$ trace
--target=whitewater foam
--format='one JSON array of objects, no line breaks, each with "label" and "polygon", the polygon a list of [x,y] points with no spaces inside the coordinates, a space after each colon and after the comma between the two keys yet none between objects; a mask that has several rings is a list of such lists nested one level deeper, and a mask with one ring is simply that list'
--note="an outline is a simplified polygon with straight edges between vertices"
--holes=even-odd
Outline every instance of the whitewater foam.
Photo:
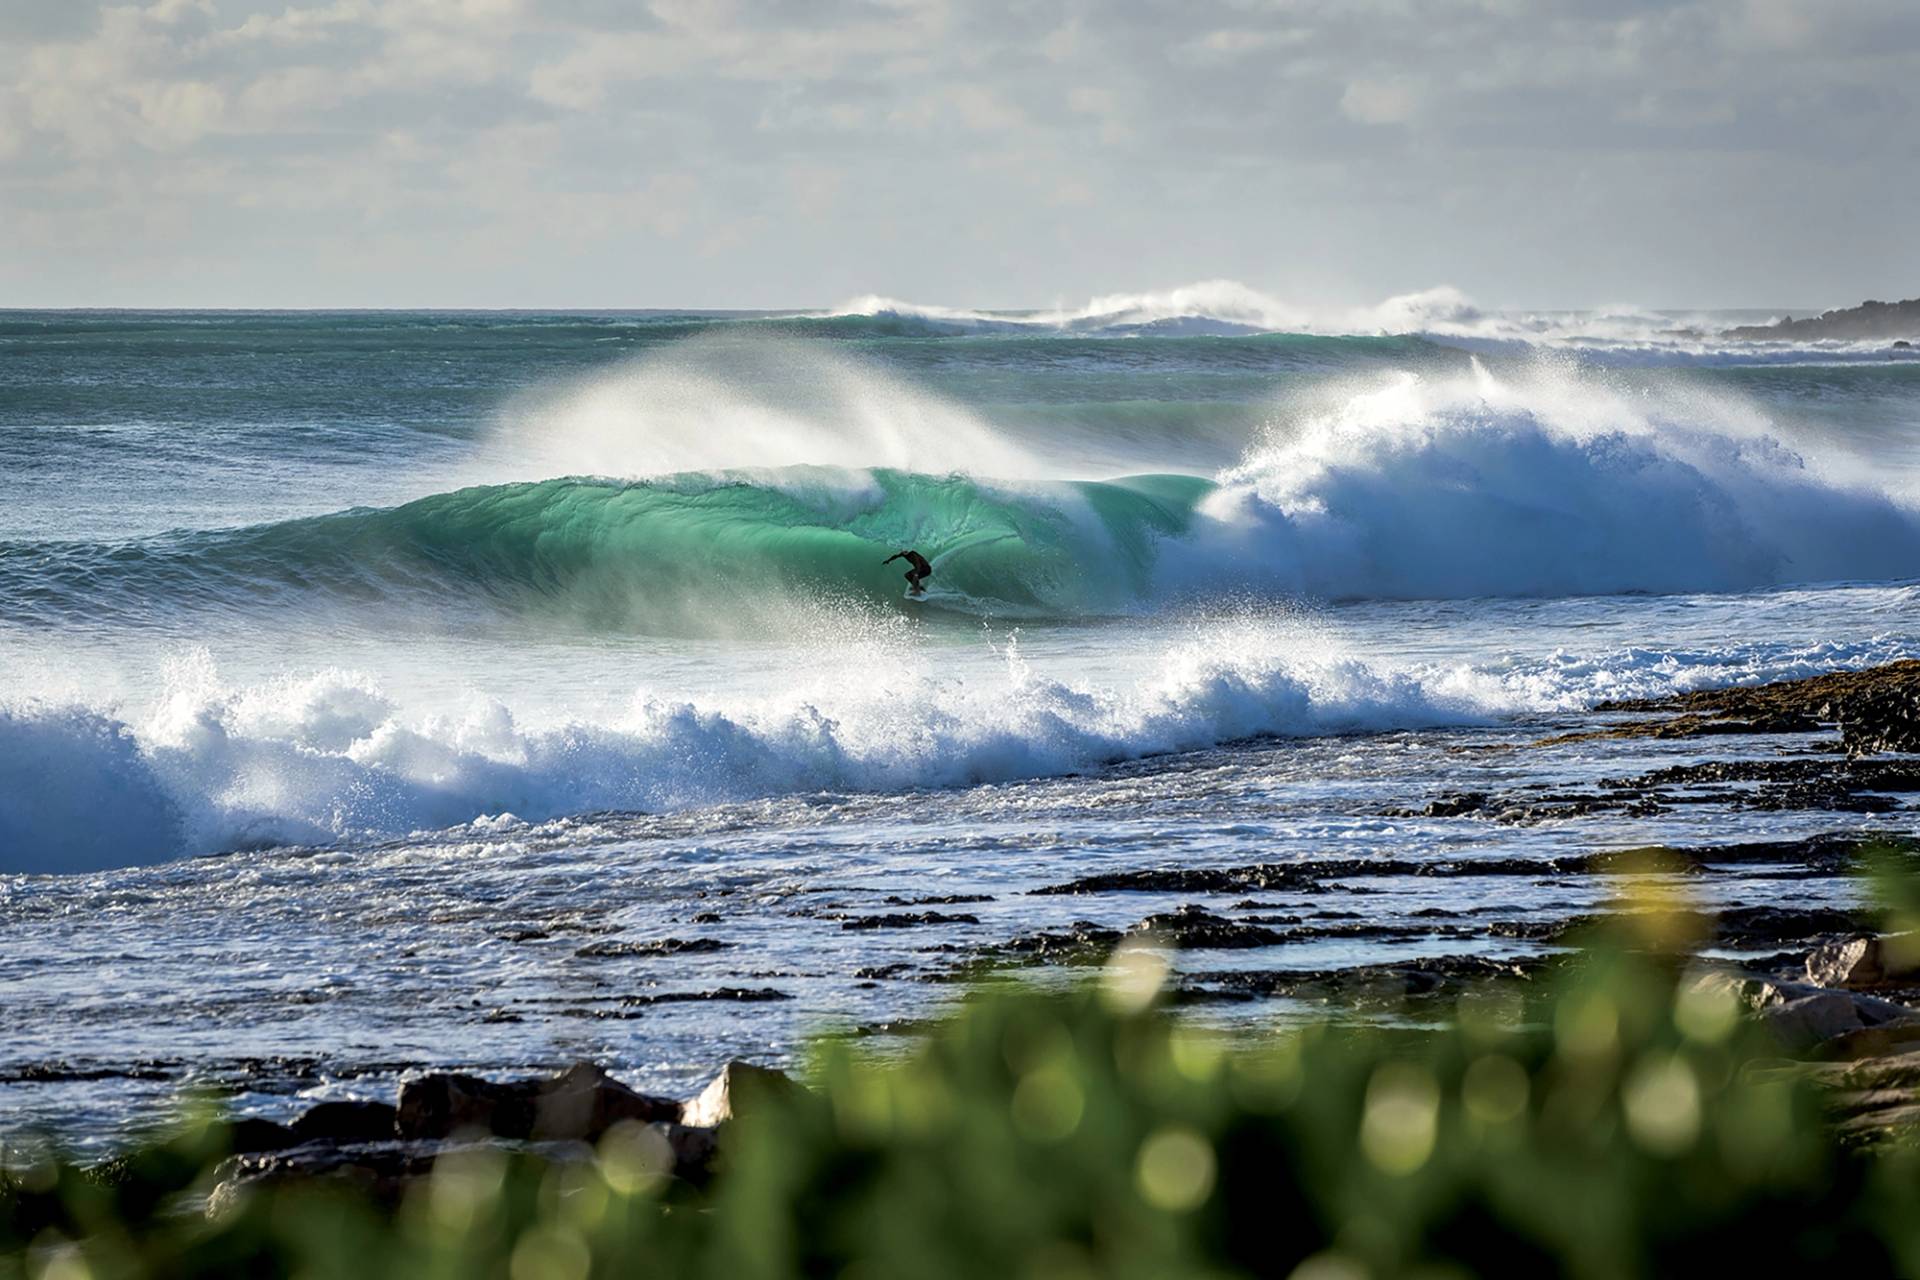
[{"label": "whitewater foam", "polygon": [[[1109,685],[1066,680],[1036,672],[1008,642],[998,679],[955,680],[899,636],[847,628],[860,641],[814,655],[815,678],[757,698],[707,701],[635,691],[624,710],[600,722],[569,718],[549,725],[524,725],[498,700],[475,695],[460,710],[410,716],[368,676],[335,669],[238,688],[223,685],[204,653],[171,665],[164,695],[138,725],[83,707],[26,707],[0,714],[0,871],[77,871],[262,844],[362,840],[454,826],[505,812],[530,820],[605,810],[662,811],[795,793],[948,787],[1054,775],[1258,735],[1296,735],[1473,722],[1487,713],[1461,697],[1436,697],[1416,679],[1328,655],[1296,625],[1246,624],[1211,629],[1175,646],[1137,682]],[[850,683],[831,673],[855,669],[887,672],[884,681]]]},{"label": "whitewater foam", "polygon": [[990,333],[1049,331],[1085,335],[1140,336],[1296,334],[1423,337],[1484,354],[1564,350],[1607,365],[1815,364],[1920,359],[1913,351],[1891,351],[1886,341],[1735,340],[1720,336],[1729,323],[1704,312],[1658,312],[1625,303],[1584,310],[1549,311],[1485,308],[1460,289],[1444,284],[1360,306],[1311,306],[1291,302],[1233,280],[1217,279],[1161,290],[1098,295],[1084,304],[1027,311],[998,311],[917,303],[877,294],[861,295],[820,316],[827,317],[889,317],[923,322],[950,331],[977,330]]},{"label": "whitewater foam", "polygon": [[1205,519],[1184,546],[1169,545],[1169,569],[1214,586],[1237,575],[1259,588],[1334,598],[1437,598],[1745,591],[1802,582],[1920,578],[1920,511],[1834,462],[1785,445],[1765,418],[1739,402],[1683,390],[1627,392],[1576,370],[1542,365],[1523,378],[1496,379],[1477,363],[1467,377],[1400,376],[1280,428],[1242,463],[1226,472],[1199,509]]}]

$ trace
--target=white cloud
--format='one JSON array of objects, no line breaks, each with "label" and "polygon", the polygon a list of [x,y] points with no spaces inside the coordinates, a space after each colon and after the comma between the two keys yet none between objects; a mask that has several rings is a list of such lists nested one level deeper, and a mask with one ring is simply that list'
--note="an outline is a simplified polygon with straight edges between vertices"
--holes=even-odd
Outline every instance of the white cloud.
[{"label": "white cloud", "polygon": [[[1635,270],[1660,289],[1697,272],[1722,301],[1748,297],[1745,258],[1812,278],[1876,274],[1902,251],[1884,214],[1848,236],[1805,237],[1849,209],[1886,211],[1920,202],[1911,120],[1920,109],[1920,7],[1911,0],[1682,0],[1660,5],[1609,0],[1299,0],[1096,6],[1085,0],[657,0],[645,5],[562,0],[113,0],[76,18],[72,0],[0,0],[30,11],[0,48],[0,218],[14,235],[47,238],[9,287],[55,302],[122,279],[129,254],[150,254],[166,278],[201,278],[182,264],[228,263],[241,281],[298,260],[318,294],[376,259],[421,298],[495,277],[462,246],[498,251],[520,235],[525,279],[598,286],[611,246],[676,302],[805,302],[877,289],[937,297],[946,281],[978,301],[1017,301],[1122,288],[1133,270],[1168,279],[1289,273],[1380,297],[1414,279],[1455,278],[1497,298],[1503,281],[1564,296],[1630,290]],[[1716,212],[1745,202],[1737,246],[1713,231]],[[1622,186],[1635,190],[1633,209],[1594,214]],[[541,238],[541,210],[565,222],[567,236]],[[1590,247],[1565,252],[1577,226]]]},{"label": "white cloud", "polygon": [[1340,108],[1351,120],[1370,125],[1385,125],[1405,123],[1412,117],[1416,100],[1411,89],[1403,84],[1370,79],[1359,79],[1348,83],[1340,99]]}]

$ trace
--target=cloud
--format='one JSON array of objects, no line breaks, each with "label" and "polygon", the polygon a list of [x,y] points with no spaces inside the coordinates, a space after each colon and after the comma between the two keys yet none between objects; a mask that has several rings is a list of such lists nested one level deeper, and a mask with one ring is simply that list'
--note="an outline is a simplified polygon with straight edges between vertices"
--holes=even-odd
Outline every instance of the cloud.
[{"label": "cloud", "polygon": [[1340,98],[1341,111],[1356,122],[1372,125],[1402,124],[1413,116],[1415,101],[1412,90],[1404,84],[1368,79],[1360,79],[1348,83]]},{"label": "cloud", "polygon": [[[591,302],[641,286],[662,303],[804,304],[878,289],[963,302],[1030,302],[1231,273],[1284,294],[1386,295],[1417,281],[1457,278],[1480,296],[1550,303],[1683,288],[1711,293],[1672,302],[1802,301],[1859,292],[1908,251],[1887,211],[1920,202],[1920,7],[1907,0],[1551,0],[1288,0],[1109,6],[1074,0],[11,0],[0,12],[0,216],[19,240],[0,282],[19,300],[195,302],[171,291],[181,279],[288,291],[219,301]],[[463,253],[494,253],[524,234],[510,272]]]}]

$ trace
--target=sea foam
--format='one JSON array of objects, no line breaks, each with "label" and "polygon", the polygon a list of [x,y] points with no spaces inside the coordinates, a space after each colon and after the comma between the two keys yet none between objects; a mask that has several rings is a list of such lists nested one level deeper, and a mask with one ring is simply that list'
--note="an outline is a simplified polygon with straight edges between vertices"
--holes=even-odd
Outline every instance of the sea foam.
[{"label": "sea foam", "polygon": [[1296,658],[1297,631],[1250,625],[1214,629],[1170,650],[1157,668],[1131,683],[1074,682],[1036,672],[1010,643],[997,678],[960,682],[909,656],[822,659],[821,670],[855,664],[887,669],[885,682],[828,682],[767,697],[714,701],[636,693],[624,710],[605,718],[524,727],[503,703],[478,696],[460,710],[410,715],[368,677],[336,670],[238,688],[223,684],[204,655],[176,665],[153,711],[131,724],[83,707],[14,708],[0,720],[0,871],[82,871],[255,845],[362,840],[448,827],[507,812],[529,820],[606,810],[657,812],[796,793],[901,790],[1043,777],[1259,735],[1303,735],[1475,722],[1489,713],[1466,695],[1434,693],[1417,678],[1326,655]]}]

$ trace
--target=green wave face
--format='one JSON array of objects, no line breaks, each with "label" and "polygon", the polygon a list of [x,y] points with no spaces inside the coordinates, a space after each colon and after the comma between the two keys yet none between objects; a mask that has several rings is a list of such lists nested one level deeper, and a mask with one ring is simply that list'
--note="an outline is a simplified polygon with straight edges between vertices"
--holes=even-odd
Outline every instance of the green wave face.
[{"label": "green wave face", "polygon": [[634,483],[571,479],[466,488],[388,509],[352,511],[239,530],[187,534],[128,546],[69,565],[74,596],[96,596],[106,576],[129,597],[167,596],[244,607],[290,591],[368,599],[420,599],[454,609],[483,598],[519,610],[566,614],[591,625],[675,633],[796,599],[900,601],[905,564],[881,562],[901,548],[915,547],[935,565],[928,605],[966,612],[1062,617],[1124,613],[1147,592],[1159,540],[1184,532],[1212,483],[1192,476],[1152,475],[1109,481],[996,485],[961,476],[802,468],[679,476]]},{"label": "green wave face", "polygon": [[1209,481],[1162,475],[1114,482],[1077,482],[1011,490],[960,477],[935,477],[886,470],[851,474],[800,468],[765,476],[680,477],[630,486],[568,480],[465,490],[415,503],[390,513],[402,544],[416,547],[442,571],[494,588],[568,597],[597,614],[611,610],[643,623],[663,610],[677,614],[724,606],[741,596],[900,598],[906,565],[881,563],[900,548],[915,547],[934,564],[933,600],[948,607],[1072,616],[1123,611],[1146,591],[1158,538],[1183,532]]}]

